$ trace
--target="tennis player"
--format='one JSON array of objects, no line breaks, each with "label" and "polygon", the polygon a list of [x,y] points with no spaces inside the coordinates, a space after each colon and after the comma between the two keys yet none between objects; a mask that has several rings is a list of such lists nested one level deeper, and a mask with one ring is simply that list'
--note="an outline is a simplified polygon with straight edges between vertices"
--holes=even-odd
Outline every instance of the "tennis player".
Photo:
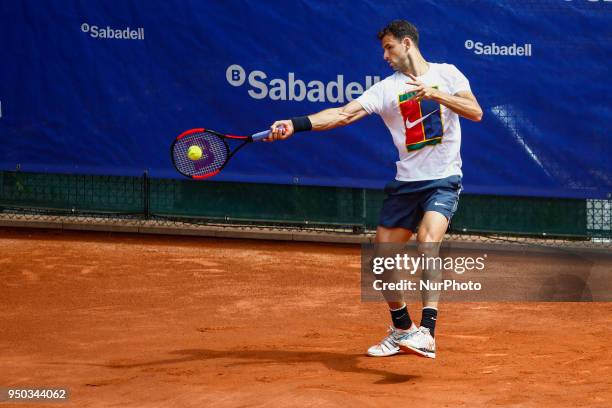
[{"label": "tennis player", "polygon": [[[459,116],[475,121],[481,121],[483,112],[471,90],[467,78],[453,65],[426,61],[419,49],[419,35],[416,26],[404,20],[394,20],[377,34],[384,52],[383,58],[395,72],[365,91],[361,96],[342,107],[327,109],[311,115],[276,121],[271,126],[272,131],[266,141],[282,140],[302,131],[321,131],[348,125],[372,113],[380,115],[388,128],[399,153],[396,178],[385,186],[386,195],[376,233],[376,243],[406,243],[415,232],[419,244],[441,243],[458,204],[462,178],[460,150],[461,136]],[[388,334],[381,342],[369,348],[366,354],[377,357],[391,356],[404,351],[435,359],[435,333],[438,311],[437,298],[430,299],[424,298],[421,321],[418,327],[411,318],[405,302],[387,299],[392,321]],[[438,256],[432,252],[427,256]]]}]

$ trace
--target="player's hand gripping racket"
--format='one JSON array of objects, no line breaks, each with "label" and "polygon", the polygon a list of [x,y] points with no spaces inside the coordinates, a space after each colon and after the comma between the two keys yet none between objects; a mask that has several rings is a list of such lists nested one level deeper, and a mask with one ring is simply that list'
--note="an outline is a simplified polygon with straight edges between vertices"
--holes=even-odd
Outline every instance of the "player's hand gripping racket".
[{"label": "player's hand gripping racket", "polygon": [[[193,179],[202,179],[211,177],[217,174],[223,169],[234,154],[248,143],[261,140],[265,138],[270,134],[270,130],[263,131],[250,136],[244,136],[226,135],[207,129],[199,128],[189,130],[178,136],[171,145],[171,155],[173,164],[177,171],[186,176]],[[231,153],[227,139],[243,141]]]}]

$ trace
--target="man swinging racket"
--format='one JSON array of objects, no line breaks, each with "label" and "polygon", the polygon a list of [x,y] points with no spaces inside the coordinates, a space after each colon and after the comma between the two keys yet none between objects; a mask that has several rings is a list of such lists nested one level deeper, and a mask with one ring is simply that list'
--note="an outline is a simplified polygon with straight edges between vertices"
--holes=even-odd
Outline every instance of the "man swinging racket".
[{"label": "man swinging racket", "polygon": [[[266,141],[283,140],[300,131],[321,131],[348,125],[372,113],[379,114],[388,128],[399,153],[396,178],[385,186],[386,195],[376,233],[376,243],[406,243],[416,231],[418,244],[441,243],[458,203],[462,177],[460,152],[461,134],[459,116],[479,122],[483,114],[466,78],[454,65],[426,62],[418,47],[419,37],[416,27],[404,20],[394,20],[377,34],[384,51],[384,59],[395,72],[365,91],[361,96],[342,107],[327,109],[311,115],[276,121],[271,126],[272,130]],[[404,351],[435,359],[435,331],[438,305],[437,298],[424,298],[421,321],[418,327],[412,321],[403,298],[387,299],[392,321],[389,333],[381,342],[367,349],[368,355],[379,357],[394,355]]]}]

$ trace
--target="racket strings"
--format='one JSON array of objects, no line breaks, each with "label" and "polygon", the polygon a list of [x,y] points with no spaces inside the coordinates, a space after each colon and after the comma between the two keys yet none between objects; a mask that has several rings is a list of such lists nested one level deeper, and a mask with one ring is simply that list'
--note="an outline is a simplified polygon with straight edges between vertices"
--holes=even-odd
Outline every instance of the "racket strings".
[{"label": "racket strings", "polygon": [[[217,172],[223,167],[227,160],[229,155],[229,149],[225,141],[216,135],[206,132],[200,132],[191,134],[175,142],[173,149],[173,159],[178,170],[184,174],[191,176],[205,176]],[[198,160],[193,160],[188,157],[188,151],[191,146],[197,146],[202,150],[202,155]]]}]

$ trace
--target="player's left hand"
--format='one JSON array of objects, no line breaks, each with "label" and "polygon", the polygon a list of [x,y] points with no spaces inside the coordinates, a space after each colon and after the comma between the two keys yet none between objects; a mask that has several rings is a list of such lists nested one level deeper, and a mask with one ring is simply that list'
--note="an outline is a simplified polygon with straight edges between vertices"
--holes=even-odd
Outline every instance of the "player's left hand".
[{"label": "player's left hand", "polygon": [[432,87],[428,87],[420,81],[414,76],[410,73],[406,74],[413,80],[411,81],[407,81],[406,84],[411,85],[415,87],[409,91],[416,93],[414,98],[417,102],[423,99],[435,99],[439,93],[438,89]]}]

